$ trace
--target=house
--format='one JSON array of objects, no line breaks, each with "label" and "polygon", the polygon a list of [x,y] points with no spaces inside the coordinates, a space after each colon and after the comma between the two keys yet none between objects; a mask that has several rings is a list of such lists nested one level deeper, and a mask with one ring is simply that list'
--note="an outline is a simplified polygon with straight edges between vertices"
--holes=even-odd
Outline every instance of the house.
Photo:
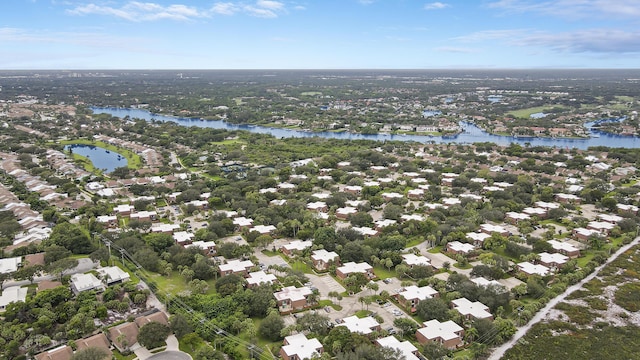
[{"label": "house", "polygon": [[93,274],[89,273],[90,274],[75,274],[71,275],[71,289],[76,295],[84,291],[95,290],[100,291],[104,291],[105,287],[103,283],[97,278]]},{"label": "house", "polygon": [[358,318],[358,317],[354,315],[343,319],[343,322],[339,326],[344,326],[348,328],[350,332],[355,333],[359,333],[363,335],[367,335],[372,333],[375,331],[380,331],[381,327],[375,318],[370,316],[362,318]]},{"label": "house", "polygon": [[111,285],[129,281],[131,276],[126,272],[116,266],[110,267],[105,267],[97,269],[97,272],[101,275],[103,282],[107,284],[107,285]]},{"label": "house", "polygon": [[416,255],[411,253],[409,254],[402,254],[403,262],[411,268],[415,266],[431,266],[431,262],[429,258],[426,257],[421,255]]},{"label": "house", "polygon": [[469,320],[474,319],[484,319],[493,320],[493,316],[490,312],[487,306],[478,301],[472,302],[467,299],[463,297],[452,301],[451,303],[453,308],[457,311],[464,317]]},{"label": "house", "polygon": [[195,234],[185,231],[180,231],[173,233],[173,238],[176,242],[177,243],[183,246],[187,245],[192,243],[192,241],[195,237]]},{"label": "house", "polygon": [[600,235],[600,232],[596,230],[584,228],[574,228],[572,231],[574,237],[579,240],[586,241],[588,240],[590,236],[595,235]]},{"label": "house", "polygon": [[375,277],[372,266],[365,262],[357,263],[353,262],[349,262],[341,266],[336,269],[336,276],[341,279],[345,279],[347,277],[351,274],[356,273],[360,273],[364,274],[371,279]]},{"label": "house", "polygon": [[386,202],[396,199],[402,199],[404,196],[401,194],[394,192],[390,192],[388,193],[382,193],[381,196]]},{"label": "house", "polygon": [[139,331],[138,325],[134,322],[126,322],[119,325],[109,328],[108,332],[108,336],[113,345],[121,352],[127,350],[137,342],[137,338]]},{"label": "house", "polygon": [[623,217],[617,215],[609,214],[598,214],[597,217],[604,222],[610,223],[612,224],[616,224],[624,219]]},{"label": "house", "polygon": [[272,274],[268,274],[261,270],[260,271],[254,272],[249,273],[249,275],[246,279],[247,283],[247,287],[250,288],[256,287],[262,284],[266,284],[270,285],[277,280],[276,276]]},{"label": "house", "polygon": [[425,193],[426,192],[422,189],[409,189],[407,193],[407,198],[410,199],[415,200],[419,200],[423,198]]},{"label": "house", "polygon": [[612,229],[616,226],[614,223],[603,221],[590,221],[587,225],[587,229],[592,230],[594,230],[604,235],[609,235]]},{"label": "house", "polygon": [[357,185],[353,185],[351,186],[345,186],[343,190],[344,190],[344,192],[350,193],[356,195],[360,195],[362,191],[362,186]]},{"label": "house", "polygon": [[201,249],[204,255],[208,256],[212,256],[216,254],[217,253],[217,249],[216,244],[214,241],[196,241],[186,246],[186,248],[196,247]]},{"label": "house", "polygon": [[550,240],[546,242],[548,242],[556,252],[560,253],[569,257],[570,258],[575,258],[580,256],[580,250],[573,245],[567,242],[562,242],[555,240]]},{"label": "house", "polygon": [[492,236],[492,235],[489,234],[484,232],[470,232],[466,234],[467,239],[469,239],[475,247],[482,248],[484,241]]},{"label": "house", "polygon": [[541,252],[543,253],[539,253],[540,258],[539,263],[550,268],[561,268],[569,259],[568,257],[562,254],[558,253],[552,253],[552,254],[545,252]]},{"label": "house", "polygon": [[280,249],[282,252],[288,256],[292,256],[295,253],[300,253],[304,251],[306,249],[311,247],[312,245],[312,241],[311,241],[294,240],[288,244],[283,245]]},{"label": "house", "polygon": [[455,255],[460,254],[466,256],[470,254],[471,252],[475,250],[475,248],[472,244],[462,243],[458,241],[453,241],[446,244],[446,252],[450,254]]},{"label": "house", "polygon": [[558,202],[566,204],[580,204],[581,200],[581,198],[580,197],[573,194],[569,194],[559,193],[555,195],[555,198]]},{"label": "house", "polygon": [[309,339],[303,334],[299,334],[291,335],[286,337],[280,350],[280,356],[282,360],[298,360],[311,359],[320,356],[324,350],[322,345],[316,338]]},{"label": "house", "polygon": [[377,339],[376,342],[379,346],[393,349],[399,352],[403,356],[405,360],[418,360],[420,359],[418,350],[411,342],[407,341],[400,342],[397,338],[392,335],[383,338]]},{"label": "house", "polygon": [[312,290],[310,288],[306,287],[297,288],[293,286],[289,286],[284,288],[280,291],[274,293],[278,309],[281,314],[285,314],[304,309],[310,305],[308,302],[308,297],[312,294]]},{"label": "house", "polygon": [[237,274],[243,276],[248,276],[248,270],[255,266],[251,261],[247,260],[243,261],[235,259],[237,260],[230,260],[225,264],[219,265],[220,276],[224,276],[232,274]]},{"label": "house", "polygon": [[120,204],[122,205],[117,205],[113,210],[116,215],[123,216],[129,216],[134,209],[134,206],[129,204]]},{"label": "house", "polygon": [[385,228],[389,226],[397,224],[397,221],[392,219],[382,219],[375,221],[374,229],[379,232],[383,230]]},{"label": "house", "polygon": [[495,280],[489,280],[483,277],[477,277],[475,278],[471,278],[470,281],[477,285],[476,286],[480,287],[484,287],[486,288],[491,286],[495,289],[499,289],[503,290],[503,292],[507,290],[504,285],[503,285],[499,282]]},{"label": "house", "polygon": [[436,297],[440,297],[438,291],[429,286],[420,287],[413,285],[403,288],[398,294],[398,301],[404,306],[410,309],[412,313],[416,311],[416,308],[420,301]]},{"label": "house", "polygon": [[252,227],[253,221],[254,220],[243,217],[238,217],[233,219],[233,224],[239,227],[240,228],[248,228]]},{"label": "house", "polygon": [[522,210],[522,213],[532,216],[535,216],[539,218],[545,218],[547,214],[547,210],[543,208],[539,207],[527,207]]},{"label": "house", "polygon": [[496,233],[503,236],[509,236],[510,232],[502,226],[485,223],[480,225],[480,231],[486,234],[492,235],[490,234]]},{"label": "house", "polygon": [[513,212],[507,212],[506,215],[505,220],[511,223],[512,224],[516,225],[521,221],[525,220],[529,220],[532,218],[529,214]]},{"label": "house", "polygon": [[17,302],[25,302],[28,291],[28,288],[25,287],[23,288],[19,286],[11,286],[2,290],[2,294],[0,296],[0,311],[4,311],[9,304]]},{"label": "house", "polygon": [[464,329],[454,322],[450,320],[444,322],[440,322],[434,319],[435,320],[430,320],[423,323],[424,327],[417,330],[416,334],[416,338],[421,344],[425,344],[429,342],[437,342],[449,349],[454,349],[462,345],[462,339],[464,335]]},{"label": "house", "polygon": [[157,219],[157,212],[155,211],[141,211],[139,212],[131,213],[129,216],[131,220],[146,221],[156,221]]},{"label": "house", "polygon": [[328,207],[326,203],[321,201],[317,201],[319,202],[312,202],[307,204],[307,209],[311,211],[324,212],[328,211]]},{"label": "house", "polygon": [[73,349],[67,345],[63,345],[41,353],[34,356],[35,360],[70,360],[73,355]]},{"label": "house", "polygon": [[316,270],[321,271],[327,270],[331,264],[336,265],[336,266],[340,264],[339,257],[337,253],[333,251],[329,252],[323,249],[314,250],[311,255],[311,259]]},{"label": "house", "polygon": [[173,234],[175,230],[176,230],[180,229],[180,225],[176,224],[162,223],[155,223],[151,226],[150,231],[153,233],[158,233]]},{"label": "house", "polygon": [[626,213],[637,214],[639,210],[638,206],[633,205],[621,204],[617,204],[616,206],[619,212],[624,213]]},{"label": "house", "polygon": [[168,325],[168,318],[167,314],[162,311],[157,311],[145,316],[140,316],[138,317],[134,320],[136,325],[140,328],[149,323],[154,322],[160,323],[166,325]]},{"label": "house", "polygon": [[0,259],[0,274],[12,273],[13,272],[17,271],[18,269],[21,265],[22,261],[22,257],[11,257],[13,258],[8,258]]},{"label": "house", "polygon": [[104,333],[100,333],[86,338],[75,340],[77,346],[77,350],[79,351],[90,347],[102,349],[106,351],[108,355],[107,359],[111,359],[111,346],[109,341]]},{"label": "house", "polygon": [[118,221],[117,216],[113,215],[103,215],[101,216],[97,216],[96,219],[97,222],[109,228],[113,228],[118,226]]},{"label": "house", "polygon": [[253,231],[257,232],[262,235],[267,235],[271,234],[277,230],[276,226],[270,225],[256,225],[251,229],[252,233]]},{"label": "house", "polygon": [[380,233],[378,231],[372,228],[366,227],[352,227],[352,231],[353,230],[357,232],[366,237],[371,237],[376,236]]},{"label": "house", "polygon": [[335,214],[337,218],[342,220],[346,220],[352,215],[356,213],[357,213],[357,209],[353,207],[347,206],[348,207],[344,207],[336,209]]},{"label": "house", "polygon": [[549,275],[549,268],[543,265],[538,265],[540,264],[535,265],[529,262],[522,262],[517,264],[518,270],[528,276],[533,275],[545,276]]}]

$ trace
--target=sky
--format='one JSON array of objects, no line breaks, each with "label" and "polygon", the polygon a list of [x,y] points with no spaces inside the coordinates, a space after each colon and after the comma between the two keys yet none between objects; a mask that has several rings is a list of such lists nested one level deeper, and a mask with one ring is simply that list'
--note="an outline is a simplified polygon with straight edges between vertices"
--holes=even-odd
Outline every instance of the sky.
[{"label": "sky", "polygon": [[374,69],[459,69],[640,68],[640,0],[452,0],[430,1],[408,0],[159,0],[140,1],[119,0],[2,0],[0,15],[0,69]]}]

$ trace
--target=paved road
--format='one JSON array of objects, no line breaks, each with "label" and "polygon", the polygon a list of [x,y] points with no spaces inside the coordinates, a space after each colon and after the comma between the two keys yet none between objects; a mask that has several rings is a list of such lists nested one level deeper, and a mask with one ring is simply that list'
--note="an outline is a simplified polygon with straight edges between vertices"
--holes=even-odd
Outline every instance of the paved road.
[{"label": "paved road", "polygon": [[[98,264],[93,262],[90,258],[80,258],[78,260],[78,264],[75,268],[64,271],[62,275],[70,275],[78,273],[84,273],[92,269],[97,267]],[[20,286],[29,285],[32,283],[28,280],[8,280],[1,284],[3,289],[12,286]],[[37,283],[41,281],[50,280],[57,280],[57,277],[54,275],[46,274],[41,276],[34,278],[33,283]]]},{"label": "paved road", "polygon": [[599,272],[608,264],[615,260],[620,255],[634,246],[640,243],[640,237],[637,237],[629,244],[622,247],[602,265],[598,266],[591,274],[578,283],[566,289],[566,291],[552,300],[531,319],[525,326],[521,327],[509,341],[497,348],[493,350],[492,354],[488,357],[488,360],[496,360],[501,359],[505,352],[512,347],[518,340],[524,336],[531,327],[545,318],[550,310],[563,300],[571,293],[581,288],[586,283],[596,277]]}]

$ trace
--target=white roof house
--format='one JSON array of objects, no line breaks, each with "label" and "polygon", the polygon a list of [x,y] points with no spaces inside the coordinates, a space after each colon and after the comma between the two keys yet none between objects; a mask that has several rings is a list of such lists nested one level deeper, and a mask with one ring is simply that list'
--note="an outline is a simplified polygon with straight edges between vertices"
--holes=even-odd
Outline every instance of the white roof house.
[{"label": "white roof house", "polygon": [[365,236],[374,236],[378,235],[378,231],[372,228],[364,227],[352,227],[353,230]]},{"label": "white roof house", "polygon": [[120,205],[119,205],[114,208],[114,212],[118,214],[127,213],[129,213],[134,210],[134,206],[133,206],[129,204],[122,204]]},{"label": "white roof house", "polygon": [[638,206],[632,205],[622,204],[618,204],[616,205],[617,209],[618,209],[622,211],[627,211],[635,213],[637,213],[639,210]]},{"label": "white roof house", "polygon": [[466,237],[476,243],[482,244],[486,239],[491,237],[492,235],[483,232],[477,233],[479,232],[470,232],[466,234]]},{"label": "white roof house", "polygon": [[447,242],[447,247],[452,251],[459,253],[463,253],[466,254],[476,249],[475,248],[472,244],[464,243],[462,243],[458,241],[453,241],[448,243]]},{"label": "white roof house", "polygon": [[249,275],[247,279],[246,280],[248,284],[252,286],[254,285],[267,284],[271,284],[277,279],[275,275],[271,274],[268,274],[261,270],[260,271],[249,273]]},{"label": "white roof house", "polygon": [[430,259],[426,257],[421,255],[416,255],[411,253],[409,254],[402,254],[403,260],[405,263],[411,267],[416,266],[429,266],[432,264],[431,263]]},{"label": "white roof house", "polygon": [[2,290],[2,294],[0,296],[0,310],[4,310],[9,303],[20,302],[25,302],[28,291],[28,288],[25,287],[23,288],[19,286],[12,286],[6,288]]},{"label": "white roof house", "polygon": [[190,248],[195,247],[199,248],[203,250],[207,250],[209,255],[210,254],[215,254],[216,244],[214,241],[196,241],[186,246],[186,248]]},{"label": "white roof house", "polygon": [[418,360],[420,359],[414,354],[418,352],[418,350],[413,344],[408,341],[401,342],[392,335],[387,337],[378,339],[376,340],[377,344],[383,347],[387,347],[396,350],[403,356],[405,360]]},{"label": "white roof house", "polygon": [[95,289],[98,290],[104,290],[104,284],[97,278],[93,274],[89,273],[90,274],[73,274],[71,277],[71,286],[73,291],[77,294],[81,292]]},{"label": "white roof house", "polygon": [[175,230],[180,229],[180,225],[178,224],[156,223],[154,223],[151,227],[150,231],[152,232],[173,233]]},{"label": "white roof house", "polygon": [[308,296],[312,294],[312,290],[307,287],[296,288],[295,286],[284,287],[281,291],[273,293],[277,301],[284,301],[288,300],[292,302],[299,301],[304,299]]},{"label": "white roof house", "polygon": [[425,338],[431,341],[438,339],[442,339],[442,342],[446,342],[453,339],[460,338],[460,334],[464,329],[456,323],[450,320],[443,322],[442,322],[435,319],[427,321],[423,323],[424,327],[417,330],[417,332],[421,334]]},{"label": "white roof house", "polygon": [[319,356],[323,352],[323,347],[317,338],[308,339],[303,333],[297,334],[285,337],[284,342],[286,344],[281,347],[281,355],[284,355],[288,359],[311,359]]},{"label": "white roof house", "polygon": [[339,256],[337,253],[332,251],[330,252],[324,249],[320,249],[318,250],[314,250],[311,255],[312,260],[325,263],[325,264],[330,262],[331,261],[336,261],[336,260]]},{"label": "white roof house", "polygon": [[536,275],[545,276],[549,274],[549,268],[543,265],[537,264],[535,265],[529,262],[522,262],[517,264],[519,270],[528,275]]},{"label": "white roof house", "polygon": [[609,222],[601,221],[590,221],[587,225],[588,230],[589,229],[596,230],[602,233],[607,233],[612,230],[615,226],[615,224]]},{"label": "white roof house", "polygon": [[540,201],[538,201],[534,203],[536,206],[547,210],[556,209],[560,207],[560,204],[556,203]]},{"label": "white roof house", "polygon": [[476,278],[469,279],[478,286],[487,287],[491,286],[499,288],[506,288],[502,284],[495,280],[489,280],[483,277],[476,277]]},{"label": "white roof house", "polygon": [[578,252],[579,250],[577,247],[567,242],[562,242],[555,240],[552,239],[547,241],[552,247],[554,250],[562,252],[571,253]]},{"label": "white roof house", "polygon": [[102,277],[105,282],[109,285],[113,283],[117,283],[129,281],[130,275],[126,272],[116,266],[110,267],[105,267],[97,269],[97,271]]},{"label": "white roof house", "polygon": [[598,214],[597,217],[601,220],[609,223],[616,224],[624,219],[623,217],[617,215],[609,214]]},{"label": "white roof house", "polygon": [[336,209],[336,216],[339,216],[345,218],[353,214],[357,213],[358,210],[356,208],[346,206],[348,207],[344,207]]},{"label": "white roof house", "polygon": [[358,318],[358,317],[354,315],[343,319],[343,323],[337,326],[344,326],[348,328],[350,332],[355,333],[359,333],[363,335],[369,334],[379,329],[380,325],[375,318],[371,317]]},{"label": "white roof house", "polygon": [[313,211],[326,211],[328,208],[326,203],[321,201],[316,201],[318,202],[312,202],[307,204],[306,208]]},{"label": "white roof house", "polygon": [[190,242],[195,238],[195,234],[189,232],[183,231],[179,231],[181,232],[175,232],[173,235],[174,240],[179,244],[189,243]]},{"label": "white roof house", "polygon": [[235,273],[239,273],[247,271],[255,265],[249,260],[242,261],[235,259],[236,260],[231,260],[224,264],[219,265],[219,270],[222,274]]},{"label": "white roof house", "polygon": [[301,252],[308,248],[312,247],[312,241],[311,241],[294,240],[289,243],[282,246],[283,251],[290,253],[294,251],[298,251]]},{"label": "white roof house", "polygon": [[411,285],[406,287],[401,291],[397,294],[407,300],[412,300],[416,299],[420,301],[427,299],[433,298],[435,296],[439,294],[438,291],[429,286],[419,287],[415,285]]},{"label": "white roof house", "polygon": [[419,221],[424,221],[424,217],[422,215],[414,214],[404,214],[400,217],[402,221],[408,221],[412,220]]},{"label": "white roof house", "polygon": [[277,229],[275,226],[271,225],[255,225],[251,230],[251,231],[255,231],[263,235],[270,234],[276,230]]},{"label": "white roof house", "polygon": [[485,305],[478,301],[472,302],[465,298],[460,298],[452,301],[453,307],[456,310],[462,315],[468,318],[483,319],[490,319],[494,316],[489,312],[489,308]]},{"label": "white roof house", "polygon": [[538,254],[540,257],[540,262],[546,264],[550,266],[555,266],[559,267],[565,264],[569,259],[569,257],[559,253],[551,253],[543,252]]},{"label": "white roof house", "polygon": [[233,224],[242,227],[251,227],[253,223],[253,220],[248,218],[242,217],[238,217],[233,219]]},{"label": "white roof house", "polygon": [[22,261],[22,257],[11,257],[13,258],[8,258],[0,259],[0,273],[9,273],[17,271]]},{"label": "white roof house", "polygon": [[344,264],[344,265],[337,268],[337,271],[347,276],[350,274],[355,273],[361,273],[365,274],[373,270],[372,266],[365,262],[357,263],[353,262],[349,262]]},{"label": "white roof house", "polygon": [[543,208],[539,207],[526,207],[528,208],[524,208],[522,212],[528,215],[533,216],[544,216],[547,214],[547,210]]}]

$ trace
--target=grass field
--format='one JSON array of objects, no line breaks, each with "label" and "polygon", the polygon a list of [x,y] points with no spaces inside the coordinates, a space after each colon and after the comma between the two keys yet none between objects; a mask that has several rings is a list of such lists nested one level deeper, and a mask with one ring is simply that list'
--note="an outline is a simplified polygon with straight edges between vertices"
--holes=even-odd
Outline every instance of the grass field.
[{"label": "grass field", "polygon": [[511,111],[507,113],[511,115],[518,118],[529,118],[531,114],[542,112],[546,111],[544,110],[549,110],[555,107],[556,106],[541,106],[539,107],[535,107],[517,110]]}]

